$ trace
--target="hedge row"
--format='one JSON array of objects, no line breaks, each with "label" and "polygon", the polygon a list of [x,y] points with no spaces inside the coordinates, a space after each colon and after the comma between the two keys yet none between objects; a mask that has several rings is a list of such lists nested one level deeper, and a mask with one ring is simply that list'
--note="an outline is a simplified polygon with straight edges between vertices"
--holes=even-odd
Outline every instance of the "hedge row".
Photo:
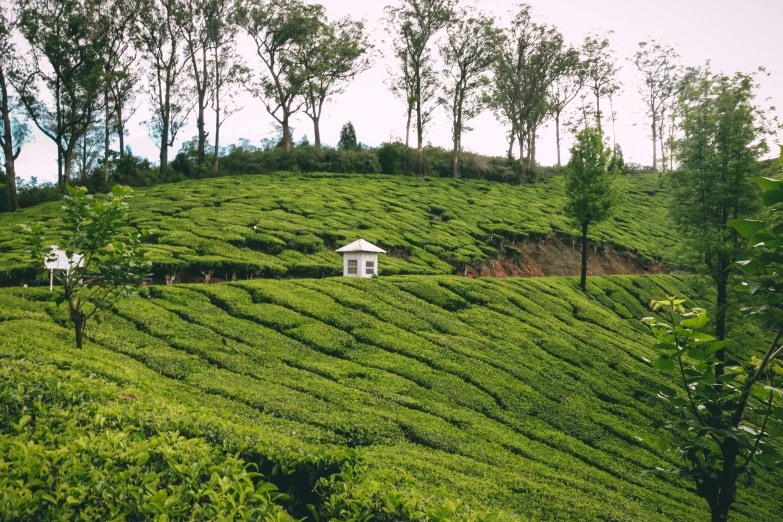
[{"label": "hedge row", "polygon": [[[182,278],[232,279],[299,277],[322,278],[342,273],[342,260],[333,250],[362,236],[390,252],[380,259],[381,274],[450,274],[467,265],[477,267],[509,251],[504,246],[509,242],[534,241],[553,233],[573,238],[575,231],[562,212],[565,203],[561,177],[529,186],[511,186],[484,181],[397,177],[377,175],[281,174],[189,181],[139,190],[130,204],[129,228],[151,230],[148,257],[158,278],[177,273]],[[673,257],[676,239],[672,236],[659,178],[651,174],[626,178],[626,201],[613,219],[589,230],[592,241],[611,243],[648,261]],[[0,284],[15,284],[36,274],[18,225],[40,220],[51,233],[48,239],[57,243],[59,203],[52,202],[0,217]]]}]

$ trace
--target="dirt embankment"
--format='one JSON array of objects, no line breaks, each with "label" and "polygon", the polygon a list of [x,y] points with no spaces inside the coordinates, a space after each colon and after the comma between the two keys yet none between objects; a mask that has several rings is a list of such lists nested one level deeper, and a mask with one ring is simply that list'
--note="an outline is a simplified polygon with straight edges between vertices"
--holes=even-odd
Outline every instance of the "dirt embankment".
[{"label": "dirt embankment", "polygon": [[[502,249],[503,253],[499,258],[490,261],[481,267],[466,267],[463,275],[471,278],[484,277],[528,277],[551,276],[573,276],[581,274],[581,242],[577,239],[562,239],[552,234],[544,240],[519,242],[506,244]],[[617,250],[610,245],[590,244],[588,252],[588,275],[622,275],[667,273],[666,268],[658,263],[647,263],[631,252]]]}]

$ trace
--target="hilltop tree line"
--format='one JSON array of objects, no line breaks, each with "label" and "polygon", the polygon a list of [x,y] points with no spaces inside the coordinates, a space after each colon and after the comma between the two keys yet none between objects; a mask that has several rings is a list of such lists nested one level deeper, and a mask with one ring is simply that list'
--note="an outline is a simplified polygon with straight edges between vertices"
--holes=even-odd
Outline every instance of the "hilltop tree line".
[{"label": "hilltop tree line", "polygon": [[[248,92],[259,100],[280,129],[278,146],[288,154],[293,150],[291,116],[302,111],[312,121],[314,149],[322,149],[320,127],[324,106],[362,72],[370,69],[377,55],[363,21],[330,18],[323,5],[294,0],[13,0],[0,11],[0,143],[11,208],[18,208],[16,161],[34,126],[58,146],[58,185],[62,191],[77,171],[82,179],[100,169],[103,189],[118,170],[144,172],[141,176],[161,183],[173,180],[169,152],[186,123],[195,116],[197,134],[182,158],[188,172],[209,175],[221,171],[220,127],[239,109],[237,94]],[[616,141],[614,99],[623,87],[617,77],[622,65],[610,42],[611,34],[590,33],[577,45],[569,44],[556,27],[535,21],[530,5],[515,7],[505,28],[491,15],[453,0],[401,0],[385,9],[384,25],[390,39],[389,89],[405,103],[405,148],[387,148],[349,168],[361,171],[394,171],[381,164],[400,161],[403,173],[424,175],[427,170],[424,138],[437,108],[444,108],[451,118],[450,176],[461,177],[464,167],[463,136],[476,116],[489,109],[508,129],[508,155],[504,165],[493,159],[485,170],[514,170],[516,180],[535,180],[537,144],[542,127],[553,122],[559,167],[564,127],[575,133],[592,126],[606,139],[611,125],[611,162],[622,164],[622,151]],[[684,69],[674,48],[654,41],[642,42],[628,63],[639,73],[638,90],[644,100],[652,149],[652,171],[675,169],[675,142],[682,136],[683,96],[700,69]],[[151,111],[144,124],[160,151],[157,165],[129,155],[124,143],[128,122],[144,100]],[[243,58],[237,48],[239,35],[252,43],[253,57]],[[298,161],[278,158],[274,166],[299,165]],[[409,148],[412,129],[416,135],[415,153]],[[307,161],[328,168],[330,160]],[[213,127],[206,127],[211,110]]]}]

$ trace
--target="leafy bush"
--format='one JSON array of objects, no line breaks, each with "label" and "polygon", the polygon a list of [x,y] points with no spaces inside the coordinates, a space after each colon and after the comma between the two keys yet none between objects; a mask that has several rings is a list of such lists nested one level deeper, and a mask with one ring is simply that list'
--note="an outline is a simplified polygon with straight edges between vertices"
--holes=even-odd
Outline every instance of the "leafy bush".
[{"label": "leafy bush", "polygon": [[[13,368],[19,377],[0,371],[0,407],[11,413],[0,420],[0,439],[26,414],[2,402],[32,388],[43,372],[55,371],[65,384],[45,388],[69,390],[69,379],[79,381],[75,402],[87,413],[79,414],[71,402],[43,395],[26,403],[57,406],[13,432],[12,440],[23,440],[28,428],[73,420],[80,432],[60,445],[81,444],[92,465],[141,470],[123,486],[107,483],[118,496],[141,485],[139,509],[150,509],[150,499],[165,486],[169,503],[187,512],[188,499],[170,500],[176,487],[209,488],[211,472],[188,482],[155,453],[162,447],[176,462],[219,462],[242,482],[245,473],[262,473],[250,478],[254,488],[267,481],[287,496],[258,502],[257,508],[282,509],[295,518],[313,517],[308,504],[321,519],[370,517],[388,521],[414,518],[491,520],[505,515],[486,511],[490,505],[537,520],[699,520],[698,497],[675,479],[640,475],[641,471],[661,464],[662,456],[649,440],[667,435],[651,426],[671,416],[658,406],[659,399],[634,392],[640,383],[651,388],[671,387],[671,381],[651,368],[651,337],[636,319],[653,295],[676,292],[710,298],[696,277],[668,276],[590,278],[584,294],[574,278],[472,280],[450,276],[405,276],[368,279],[260,280],[214,285],[152,286],[145,297],[120,301],[106,314],[104,323],[88,331],[89,340],[78,356],[68,348],[72,334],[62,327],[68,315],[47,290],[0,288],[0,369]],[[778,474],[739,493],[737,520],[774,520],[781,509]],[[88,491],[79,508],[104,509],[107,504],[84,479]],[[113,446],[99,441],[118,426],[130,435]],[[149,492],[142,481],[147,470],[161,477],[158,489]],[[731,334],[739,344],[751,346],[753,337],[740,331]],[[65,480],[65,470],[49,465],[51,480]],[[151,456],[142,467],[134,457],[144,450]],[[0,464],[0,481],[12,472]],[[206,500],[193,510],[211,508]]]},{"label": "leafy bush", "polygon": [[[534,185],[511,187],[484,181],[317,173],[304,174],[276,173],[272,175],[219,178],[164,185],[137,191],[139,196],[130,203],[128,225],[152,233],[147,256],[152,261],[156,277],[162,282],[166,274],[180,274],[180,279],[213,270],[218,278],[234,272],[239,279],[261,275],[275,277],[290,275],[321,277],[342,273],[342,258],[330,250],[361,237],[390,252],[379,259],[381,274],[450,274],[467,265],[476,266],[496,256],[502,242],[548,237],[553,232],[566,237],[576,234],[571,223],[558,212],[564,202],[562,177]],[[643,260],[672,260],[678,241],[672,236],[658,176],[632,176],[625,185],[626,200],[613,218],[591,230],[589,240],[634,252]],[[24,245],[18,239],[18,225],[38,220],[54,231],[59,227],[59,205],[53,204],[0,216],[0,282],[17,284],[34,273]],[[317,240],[306,246],[298,236],[322,238],[323,248]],[[352,154],[367,155],[366,150],[354,150]],[[313,154],[333,154],[327,150]]]}]

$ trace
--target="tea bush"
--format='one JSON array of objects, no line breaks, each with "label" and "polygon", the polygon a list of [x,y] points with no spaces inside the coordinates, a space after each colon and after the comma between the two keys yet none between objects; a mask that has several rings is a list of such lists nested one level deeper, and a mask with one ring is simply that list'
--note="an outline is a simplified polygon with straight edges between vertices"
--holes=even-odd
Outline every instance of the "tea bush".
[{"label": "tea bush", "polygon": [[[307,175],[277,174],[196,180],[137,190],[130,204],[128,231],[144,228],[151,232],[147,256],[160,283],[167,274],[180,274],[182,278],[201,278],[203,273],[212,272],[212,279],[245,279],[255,277],[326,277],[342,274],[342,258],[333,250],[360,237],[377,244],[390,253],[380,257],[380,274],[452,274],[467,265],[478,267],[502,253],[514,257],[514,247],[504,248],[509,241],[536,241],[553,233],[568,238],[577,233],[562,213],[564,198],[561,177],[536,185],[510,186],[486,181],[315,173]],[[646,262],[672,259],[677,244],[667,217],[660,183],[654,174],[628,177],[626,202],[613,219],[590,231],[591,240],[635,253]],[[40,220],[56,242],[60,204],[52,201],[15,213],[0,214],[0,284],[18,284],[23,280],[30,282],[36,273],[18,226]]]},{"label": "tea bush", "polygon": [[[675,292],[711,300],[699,279],[691,276],[592,277],[584,294],[574,278],[468,280],[454,276],[407,276],[360,279],[336,278],[283,281],[259,280],[213,285],[152,286],[143,296],[118,302],[87,334],[89,341],[82,352],[71,351],[65,315],[48,290],[10,288],[0,290],[0,356],[4,370],[0,402],[54,372],[60,381],[77,383],[78,393],[26,401],[48,409],[39,423],[34,414],[17,429],[23,414],[4,405],[1,437],[9,437],[8,451],[20,459],[17,441],[46,448],[48,433],[31,430],[45,424],[67,450],[66,436],[51,426],[69,427],[68,440],[87,441],[103,454],[89,465],[136,470],[139,451],[152,455],[141,471],[122,484],[109,481],[100,492],[87,479],[78,504],[42,502],[35,516],[46,519],[78,507],[85,513],[116,513],[114,500],[139,489],[138,518],[155,516],[153,496],[164,489],[174,517],[216,516],[225,507],[192,500],[214,483],[207,465],[189,483],[154,452],[166,452],[175,462],[218,461],[238,492],[273,485],[261,498],[235,504],[254,516],[313,517],[309,504],[320,519],[375,518],[382,520],[484,520],[515,514],[535,520],[699,520],[704,511],[697,498],[675,479],[640,474],[668,458],[651,441],[667,435],[651,426],[668,416],[651,396],[635,393],[639,385],[668,386],[668,378],[651,369],[650,335],[639,321],[651,297]],[[780,512],[783,476],[775,475],[741,492],[736,520],[775,520]],[[46,473],[21,479],[32,493],[16,492],[3,505],[29,507],[38,491],[64,488],[65,470],[52,460]],[[22,467],[0,458],[0,477],[17,492]],[[730,334],[743,349],[752,346],[749,333],[739,329]],[[147,490],[143,477],[154,471],[161,478],[156,491]],[[95,423],[97,413],[107,418],[105,427]]]}]

